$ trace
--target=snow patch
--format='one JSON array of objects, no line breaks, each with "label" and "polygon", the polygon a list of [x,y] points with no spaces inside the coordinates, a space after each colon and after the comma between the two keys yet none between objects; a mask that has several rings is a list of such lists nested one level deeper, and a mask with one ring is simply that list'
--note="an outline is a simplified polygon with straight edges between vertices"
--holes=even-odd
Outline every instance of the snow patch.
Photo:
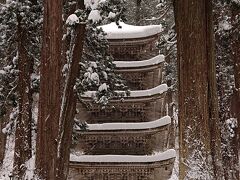
[{"label": "snow patch", "polygon": [[98,89],[99,92],[100,90],[100,92],[105,90],[106,92],[108,88],[106,84],[107,83],[104,83],[100,85]]},{"label": "snow patch", "polygon": [[116,13],[111,12],[108,14],[108,18],[115,18],[116,17]]},{"label": "snow patch", "polygon": [[72,14],[67,18],[66,23],[66,24],[71,26],[79,23],[79,19],[76,14]]},{"label": "snow patch", "polygon": [[149,122],[135,123],[112,123],[94,124],[87,124],[88,128],[90,131],[93,130],[97,131],[102,130],[127,130],[134,129],[132,130],[141,129],[148,129],[155,128],[167,125],[171,123],[171,118],[170,116],[166,116],[157,120]]},{"label": "snow patch", "polygon": [[147,66],[156,65],[161,63],[165,61],[165,56],[161,54],[159,55],[154,57],[148,60],[138,61],[114,61],[114,65],[115,64],[117,68],[132,67],[143,67]]},{"label": "snow patch", "polygon": [[99,75],[95,72],[90,75],[90,79],[96,84],[99,84],[100,78],[99,80]]},{"label": "snow patch", "polygon": [[26,163],[26,173],[25,178],[31,180],[29,179],[33,179],[34,178],[35,164],[35,156],[36,155],[32,156],[33,157],[29,159]]},{"label": "snow patch", "polygon": [[0,180],[2,179],[4,180],[8,180],[10,179],[9,176],[12,172],[13,170],[14,149],[15,145],[15,139],[14,135],[9,135],[8,137],[7,135],[6,145],[5,156],[3,160],[3,163],[0,169]]},{"label": "snow patch", "polygon": [[93,22],[97,22],[101,20],[102,20],[102,18],[100,14],[100,11],[98,10],[93,10],[89,13],[88,20],[92,20]]},{"label": "snow patch", "polygon": [[[167,84],[162,84],[154,88],[146,90],[142,90],[130,91],[130,96],[128,97],[142,97],[151,96],[159,94],[162,94],[168,90],[168,88]],[[88,91],[84,93],[85,94],[81,96],[83,97],[88,97],[90,98],[96,96],[96,91]],[[124,91],[117,91],[115,92],[120,93],[124,94]]]},{"label": "snow patch", "polygon": [[106,25],[99,26],[100,29],[101,27],[106,34],[107,34],[106,37],[108,39],[122,39],[139,38],[146,37],[154,35],[159,33],[162,32],[162,25],[157,25],[139,26],[130,25],[123,23],[125,22],[119,22],[119,26],[114,22],[111,23]]},{"label": "snow patch", "polygon": [[84,4],[86,8],[96,9],[97,8],[99,4],[99,0],[84,0]]},{"label": "snow patch", "polygon": [[2,70],[0,70],[0,74],[4,75],[5,73],[6,75],[6,71]]},{"label": "snow patch", "polygon": [[227,31],[231,30],[232,26],[227,20],[224,20],[219,23],[219,28],[222,30]]}]

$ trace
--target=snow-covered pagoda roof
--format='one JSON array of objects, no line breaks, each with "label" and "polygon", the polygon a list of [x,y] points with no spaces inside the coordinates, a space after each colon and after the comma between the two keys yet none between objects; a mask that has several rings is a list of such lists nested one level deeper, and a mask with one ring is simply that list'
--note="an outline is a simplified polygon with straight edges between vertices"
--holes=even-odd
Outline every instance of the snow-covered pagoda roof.
[{"label": "snow-covered pagoda roof", "polygon": [[147,122],[135,123],[112,123],[94,124],[88,124],[88,129],[92,131],[96,131],[111,130],[138,130],[149,129],[156,128],[160,127],[165,126],[171,123],[171,119],[169,116],[165,116],[161,118],[154,121]]},{"label": "snow-covered pagoda roof", "polygon": [[[119,22],[119,26],[114,22],[111,23],[106,25],[104,25],[100,26],[107,35],[106,36],[107,39],[127,39],[142,38],[152,36],[161,32],[162,32],[162,26],[160,25],[155,25],[141,26],[137,26],[126,24],[123,22]],[[122,28],[119,28],[120,27]]]},{"label": "snow-covered pagoda roof", "polygon": [[160,55],[154,57],[150,59],[141,61],[114,61],[114,65],[115,64],[117,68],[127,68],[140,67],[151,66],[156,65],[165,61],[165,59],[164,55],[160,54]]},{"label": "snow-covered pagoda roof", "polygon": [[152,155],[146,155],[142,156],[134,155],[77,155],[71,154],[70,157],[70,161],[73,162],[83,162],[102,163],[125,163],[138,163],[155,162],[162,161],[170,159],[175,158],[176,154],[175,150],[171,149],[168,150],[163,152],[159,152]]}]

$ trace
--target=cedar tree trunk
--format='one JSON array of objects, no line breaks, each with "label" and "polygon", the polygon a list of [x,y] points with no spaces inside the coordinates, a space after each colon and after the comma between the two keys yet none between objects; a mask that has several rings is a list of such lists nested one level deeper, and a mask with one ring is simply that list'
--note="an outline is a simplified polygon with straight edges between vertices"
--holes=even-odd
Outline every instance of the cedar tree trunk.
[{"label": "cedar tree trunk", "polygon": [[178,47],[179,98],[179,122],[180,144],[180,179],[191,178],[193,172],[199,178],[210,178],[215,175],[214,179],[221,176],[221,168],[220,138],[216,89],[215,61],[213,35],[212,8],[211,1],[207,0],[196,1],[194,0],[178,0],[174,2],[175,7],[175,11]]},{"label": "cedar tree trunk", "polygon": [[[76,27],[76,36],[75,40],[74,47],[71,59],[70,69],[68,73],[62,99],[62,110],[60,116],[60,124],[58,142],[58,165],[57,179],[59,180],[63,180],[67,179],[68,174],[69,160],[70,152],[70,148],[72,140],[72,132],[74,120],[74,117],[76,112],[76,108],[77,98],[75,90],[74,92],[74,88],[76,81],[76,79],[79,75],[80,67],[79,63],[81,59],[83,50],[83,46],[85,37],[85,24],[78,24]],[[78,5],[80,9],[84,8],[83,0],[81,0]]]},{"label": "cedar tree trunk", "polygon": [[18,39],[18,44],[19,70],[18,92],[19,96],[19,113],[17,118],[15,136],[15,141],[14,164],[14,177],[18,179],[24,179],[26,168],[24,165],[26,161],[30,159],[32,154],[31,153],[32,148],[31,145],[31,126],[32,112],[31,107],[32,103],[31,90],[31,85],[30,85],[32,69],[32,64],[27,52],[26,45],[26,30],[22,26],[21,18],[19,14],[17,16],[18,25],[17,29]]},{"label": "cedar tree trunk", "polygon": [[239,163],[240,142],[239,144],[240,138],[240,4],[237,4],[233,2],[231,6],[231,10],[232,16],[231,15],[232,25],[232,55],[234,63],[234,68],[235,86],[234,93],[233,97],[232,112],[237,119],[237,124],[238,126],[233,128],[234,132],[233,143],[233,150],[234,152],[233,163],[235,166],[235,172],[234,170],[232,179],[238,179],[240,178],[239,171],[240,173],[239,166],[240,161]]},{"label": "cedar tree trunk", "polygon": [[62,34],[62,0],[44,0],[44,6],[43,39],[41,55],[40,80],[39,112],[38,113],[37,135],[36,154],[36,172],[39,177],[43,179],[52,180],[56,179],[57,159],[57,143],[59,128],[59,122],[61,102],[61,90],[60,86],[61,78],[61,60]]}]

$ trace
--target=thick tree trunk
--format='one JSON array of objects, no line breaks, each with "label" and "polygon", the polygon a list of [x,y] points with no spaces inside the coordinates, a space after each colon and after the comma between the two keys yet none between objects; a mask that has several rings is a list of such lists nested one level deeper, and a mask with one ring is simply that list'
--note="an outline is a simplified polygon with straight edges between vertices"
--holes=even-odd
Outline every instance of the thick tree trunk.
[{"label": "thick tree trunk", "polygon": [[31,107],[32,103],[31,90],[30,79],[32,71],[32,64],[29,57],[28,58],[28,53],[26,49],[26,31],[22,28],[22,24],[20,15],[17,16],[18,21],[18,47],[19,69],[19,79],[18,83],[19,101],[19,112],[16,124],[15,139],[14,165],[14,177],[18,179],[24,179],[25,172],[27,167],[24,166],[25,162],[31,158],[31,124],[32,114]]},{"label": "thick tree trunk", "polygon": [[76,82],[76,78],[78,77],[80,69],[79,63],[82,56],[84,40],[85,36],[85,25],[82,24],[77,26],[76,33],[76,39],[73,51],[73,55],[71,64],[70,65],[70,70],[67,78],[65,87],[62,100],[62,108],[60,119],[59,137],[58,142],[58,162],[59,168],[57,179],[61,180],[66,179],[67,179],[68,171],[69,158],[70,148],[72,137],[72,131],[75,113],[76,111],[76,105],[77,99],[76,94],[74,90],[74,86]]},{"label": "thick tree trunk", "polygon": [[213,169],[215,177],[221,177],[223,174],[223,169],[221,163],[222,163],[221,144],[220,123],[218,109],[219,111],[218,104],[217,92],[216,77],[216,67],[215,46],[214,31],[213,26],[214,28],[213,13],[213,7],[212,0],[207,0],[205,5],[206,9],[206,40],[207,60],[208,78],[208,94],[209,122],[209,126],[211,142],[211,150],[213,165]]},{"label": "thick tree trunk", "polygon": [[234,93],[233,97],[232,112],[237,119],[237,122],[238,126],[233,128],[234,132],[233,143],[232,141],[234,155],[233,159],[233,163],[235,167],[232,178],[235,180],[240,178],[239,162],[240,142],[239,144],[240,138],[240,5],[233,3],[231,7],[232,17],[231,16],[232,24],[232,56],[234,63],[234,68],[235,86]]},{"label": "thick tree trunk", "polygon": [[[81,24],[76,27],[76,36],[72,56],[71,58],[70,69],[68,73],[62,99],[62,104],[60,118],[60,124],[58,140],[58,165],[57,179],[59,180],[63,180],[67,179],[68,173],[69,158],[70,152],[70,148],[72,140],[72,132],[74,120],[75,112],[76,114],[76,109],[77,97],[74,88],[76,81],[76,79],[79,75],[80,67],[79,63],[81,59],[83,50],[83,46],[85,37],[85,24]],[[80,9],[84,9],[84,7],[83,0],[80,0],[78,5]]]},{"label": "thick tree trunk", "polygon": [[193,172],[199,179],[204,178],[210,178],[215,175],[214,179],[221,176],[221,163],[219,127],[217,108],[216,88],[215,65],[214,52],[212,22],[211,2],[207,0],[198,1],[192,0],[175,1],[175,10],[178,46],[178,61],[179,83],[179,114],[180,148],[180,179],[191,178]]},{"label": "thick tree trunk", "polygon": [[37,131],[36,163],[36,172],[40,178],[45,179],[52,180],[56,179],[56,170],[58,166],[57,161],[57,148],[58,144],[57,141],[59,129],[59,122],[61,103],[61,89],[60,85],[61,79],[61,63],[62,21],[62,0],[44,0],[44,15],[43,36],[43,40],[41,56],[40,80],[40,86],[39,109]]}]

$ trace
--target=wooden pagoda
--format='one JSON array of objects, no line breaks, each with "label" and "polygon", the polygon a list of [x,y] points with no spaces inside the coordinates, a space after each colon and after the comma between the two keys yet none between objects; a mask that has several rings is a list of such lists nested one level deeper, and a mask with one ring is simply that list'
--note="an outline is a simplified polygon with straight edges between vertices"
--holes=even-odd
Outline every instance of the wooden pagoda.
[{"label": "wooden pagoda", "polygon": [[103,109],[99,106],[92,103],[91,92],[87,92],[82,98],[84,103],[79,103],[78,107],[81,113],[75,117],[81,121],[86,121],[88,124],[88,131],[76,130],[79,136],[79,142],[73,147],[73,152],[70,157],[70,166],[69,179],[78,180],[164,180],[170,178],[172,171],[175,158],[175,151],[167,148],[169,139],[169,127],[172,119],[167,115],[166,104],[166,94],[168,89],[167,85],[162,83],[164,56],[157,53],[156,44],[161,31],[161,26],[131,26],[120,22],[120,28],[114,23],[102,26],[102,28],[107,34],[107,38],[110,44],[110,51],[114,58],[116,66],[116,72],[121,74],[127,80],[127,84],[131,90],[130,96],[125,97],[123,101],[119,100],[111,100],[108,106]]}]

